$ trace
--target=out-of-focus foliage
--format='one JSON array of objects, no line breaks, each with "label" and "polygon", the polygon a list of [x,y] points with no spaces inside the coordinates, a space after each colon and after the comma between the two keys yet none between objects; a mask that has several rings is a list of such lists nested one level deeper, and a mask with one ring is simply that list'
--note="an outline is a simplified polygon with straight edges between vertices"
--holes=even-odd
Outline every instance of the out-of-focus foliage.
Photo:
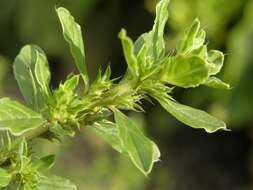
[{"label": "out-of-focus foliage", "polygon": [[226,99],[224,100],[226,105],[226,110],[228,113],[230,122],[232,126],[239,127],[241,125],[252,122],[253,114],[253,99],[252,101],[253,93],[253,55],[252,53],[253,49],[253,24],[252,20],[253,16],[253,1],[249,0],[246,5],[244,9],[242,19],[238,23],[232,30],[229,36],[227,43],[228,53],[228,57],[226,65],[224,72],[224,78],[232,83],[234,87],[233,89]]},{"label": "out-of-focus foliage", "polygon": [[[59,31],[58,26],[54,23],[56,23],[55,11],[54,13],[55,6],[63,6],[68,7],[69,11],[73,12],[76,18],[80,19],[86,16],[93,8],[96,4],[97,0],[74,1],[54,0],[45,0],[41,1],[25,0],[21,1],[17,0],[2,0],[0,4],[1,4],[0,19],[0,33],[5,35],[0,35],[0,41],[4,41],[8,39],[14,41],[22,38],[22,43],[30,43],[41,44],[44,50],[53,54],[58,53],[64,50],[64,45],[61,38],[58,36]],[[35,28],[33,23],[37,23]],[[14,38],[10,36],[14,34]]]},{"label": "out-of-focus foliage", "polygon": [[8,69],[8,64],[9,64],[7,60],[2,56],[0,54],[0,94],[3,93],[4,89],[4,80],[6,76]]}]

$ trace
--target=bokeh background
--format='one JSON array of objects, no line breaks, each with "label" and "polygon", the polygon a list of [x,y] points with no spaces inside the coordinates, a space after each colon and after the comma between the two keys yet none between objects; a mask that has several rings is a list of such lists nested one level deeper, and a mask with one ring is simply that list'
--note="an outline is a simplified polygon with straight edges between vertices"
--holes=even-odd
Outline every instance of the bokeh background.
[{"label": "bokeh background", "polygon": [[[135,168],[129,160],[117,153],[88,130],[84,129],[73,139],[65,139],[63,144],[55,143],[50,143],[44,140],[38,140],[33,143],[34,150],[39,150],[40,154],[52,152],[57,152],[57,163],[52,172],[59,175],[67,177],[77,184],[80,190],[242,190],[253,190],[253,47],[253,0],[171,0],[169,11],[170,15],[166,31],[167,50],[173,50],[185,29],[195,17],[198,17],[207,33],[209,47],[221,50],[226,54],[226,61],[220,77],[234,87],[229,91],[214,90],[203,87],[189,90],[175,89],[175,98],[183,103],[202,109],[226,121],[232,132],[218,132],[210,135],[201,130],[194,130],[178,122],[158,106],[154,107],[146,102],[143,107],[148,111],[144,114],[136,114],[130,115],[143,127],[146,132],[159,146],[162,154],[161,161],[155,165],[153,171],[147,179]],[[22,100],[12,72],[12,62],[22,46],[28,43],[38,44],[47,54],[53,75],[52,82],[52,87],[56,87],[58,83],[66,77],[69,72],[74,72],[75,70],[67,45],[63,39],[55,11],[55,6],[63,6],[70,10],[82,27],[84,35],[88,66],[91,76],[95,77],[99,67],[104,68],[107,64],[111,65],[114,78],[124,73],[126,66],[119,41],[117,35],[122,27],[126,28],[130,36],[135,39],[141,34],[151,29],[153,23],[156,0],[21,0],[0,0],[0,96],[9,96]]]}]

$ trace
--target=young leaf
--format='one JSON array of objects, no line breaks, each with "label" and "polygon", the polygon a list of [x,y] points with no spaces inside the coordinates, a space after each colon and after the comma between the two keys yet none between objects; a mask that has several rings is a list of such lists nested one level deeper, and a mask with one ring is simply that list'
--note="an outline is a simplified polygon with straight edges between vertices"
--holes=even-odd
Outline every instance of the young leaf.
[{"label": "young leaf", "polygon": [[200,21],[197,19],[195,19],[192,24],[190,28],[186,31],[184,36],[182,40],[180,42],[177,49],[179,53],[184,54],[189,53],[195,49],[197,49],[203,45],[205,41],[205,37],[206,35],[204,30],[200,30]]},{"label": "young leaf", "polygon": [[70,47],[70,49],[76,65],[85,83],[86,87],[88,87],[89,83],[89,78],[87,68],[85,61],[85,54],[83,42],[82,33],[80,25],[75,22],[74,18],[66,8],[61,7],[56,9],[62,28],[63,31],[63,35],[65,39],[68,43]]},{"label": "young leaf", "polygon": [[76,87],[77,88],[79,81],[79,75],[74,75],[69,78],[62,84],[61,83],[59,87],[55,92],[54,90],[54,95],[58,105],[63,107],[69,104],[71,100],[73,100]]},{"label": "young leaf", "polygon": [[45,156],[34,162],[34,166],[39,170],[43,170],[51,168],[54,165],[55,161],[55,155],[47,155],[49,156]]},{"label": "young leaf", "polygon": [[230,85],[226,83],[215,77],[211,77],[207,79],[204,84],[205,85],[209,87],[219,89],[228,90],[230,89]]},{"label": "young leaf", "polygon": [[50,92],[49,85],[51,77],[51,74],[48,66],[48,62],[46,57],[45,54],[39,53],[41,52],[36,51],[37,55],[36,58],[37,56],[35,67],[35,73],[37,81],[44,93],[48,96],[49,96]]},{"label": "young leaf", "polygon": [[167,59],[165,63],[165,68],[163,72],[162,79],[162,81],[178,86],[186,88],[199,86],[202,83],[208,78],[208,67],[205,61],[197,56],[193,56],[187,57],[180,55],[178,57],[172,58]]},{"label": "young leaf", "polygon": [[124,147],[122,146],[121,141],[119,137],[119,131],[115,123],[110,122],[105,120],[106,121],[97,122],[99,123],[95,123],[89,128],[105,141],[109,144],[117,151],[121,153],[124,151]]},{"label": "young leaf", "polygon": [[211,65],[210,64],[210,69],[209,73],[210,75],[214,75],[220,72],[221,69],[223,65],[224,60],[224,56],[222,52],[215,50],[211,50],[208,52],[208,56],[207,60]]},{"label": "young leaf", "polygon": [[164,30],[168,17],[168,7],[170,0],[162,0],[157,4],[156,9],[156,16],[152,30],[148,32],[143,34],[135,41],[134,46],[134,51],[136,56],[143,47],[145,45],[147,49],[147,54],[146,56],[148,57],[149,61],[153,62],[158,59],[164,56],[165,50],[165,44],[163,34],[164,36]]},{"label": "young leaf", "polygon": [[201,110],[196,109],[185,105],[183,105],[172,100],[159,98],[156,98],[159,103],[160,103],[162,107],[176,118],[183,123],[191,127],[196,128],[201,128],[206,130],[206,132],[210,133],[214,132],[218,130],[229,130],[226,128],[226,124],[222,121],[216,118]]},{"label": "young leaf", "polygon": [[155,144],[154,142],[147,138],[131,119],[130,119],[121,112],[118,110],[114,110],[115,116],[116,125],[119,131],[119,135],[120,139],[125,151],[128,155],[134,164],[144,175],[148,175],[152,169],[154,162],[158,161],[160,156],[160,153],[158,148]]},{"label": "young leaf", "polygon": [[35,78],[34,74],[35,64],[37,60],[37,53],[35,52],[41,52],[43,55],[43,51],[38,47],[34,45],[25,45],[21,50],[19,54],[15,59],[13,68],[14,70],[15,77],[17,81],[22,94],[24,97],[28,105],[32,108],[37,111],[41,108],[43,103],[42,99],[42,95],[39,89],[39,86]]},{"label": "young leaf", "polygon": [[17,102],[9,99],[7,98],[3,98],[1,99],[0,100],[0,130],[9,130],[11,134],[15,136],[19,136],[26,132],[42,126],[44,120],[41,115],[28,108]]},{"label": "young leaf", "polygon": [[68,92],[72,92],[73,94],[73,92],[77,87],[79,83],[79,75],[74,75],[72,76],[66,80],[62,86],[62,87],[64,90],[64,91]]},{"label": "young leaf", "polygon": [[134,53],[134,45],[132,41],[128,36],[127,38],[126,32],[123,28],[119,34],[119,38],[121,39],[124,53],[125,58],[128,65],[128,69],[129,69],[131,74],[135,77],[138,77],[139,75],[139,71],[137,59]]},{"label": "young leaf", "polygon": [[21,161],[22,159],[22,157],[25,156],[27,157],[28,155],[28,146],[26,140],[23,138],[20,143],[19,145],[18,154],[20,158]]},{"label": "young leaf", "polygon": [[[49,131],[54,134],[55,138],[56,138],[60,141],[65,137],[67,136],[72,137],[75,135],[75,131],[70,127],[72,126],[63,126],[57,123],[53,124],[50,128]],[[62,114],[58,117],[62,117],[63,114]]]},{"label": "young leaf", "polygon": [[164,56],[165,48],[164,37],[164,31],[165,25],[168,19],[168,7],[170,0],[161,0],[156,6],[156,17],[152,31],[153,50],[153,55],[155,59],[157,59],[162,56]]},{"label": "young leaf", "polygon": [[48,177],[41,177],[40,180],[38,187],[38,190],[77,190],[77,188],[70,180],[66,179],[56,176],[52,176]]},{"label": "young leaf", "polygon": [[9,186],[8,185],[10,182],[12,178],[12,175],[8,172],[5,170],[1,168],[0,169],[0,188],[3,187]]},{"label": "young leaf", "polygon": [[143,47],[145,45],[147,50],[146,50],[148,55],[153,59],[152,41],[152,37],[151,32],[147,33],[143,33],[134,43],[134,52],[136,56],[140,53],[140,51]]}]

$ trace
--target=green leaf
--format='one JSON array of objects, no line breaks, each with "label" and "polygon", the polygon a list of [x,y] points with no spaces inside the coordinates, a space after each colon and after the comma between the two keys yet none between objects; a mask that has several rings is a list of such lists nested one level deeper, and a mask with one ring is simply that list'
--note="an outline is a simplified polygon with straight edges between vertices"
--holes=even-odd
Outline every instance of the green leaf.
[{"label": "green leaf", "polygon": [[124,147],[122,146],[121,141],[119,135],[119,131],[115,123],[113,123],[109,121],[104,120],[104,121],[99,122],[95,123],[90,127],[89,128],[94,132],[101,138],[106,142],[112,146],[115,150],[121,153],[124,151]]},{"label": "green leaf", "polygon": [[34,162],[35,167],[39,169],[37,170],[43,170],[51,168],[54,165],[55,161],[55,155],[49,155],[45,156],[35,161]]},{"label": "green leaf", "polygon": [[144,175],[148,175],[151,172],[154,162],[158,161],[160,156],[160,153],[158,148],[153,141],[149,140],[136,125],[135,123],[121,112],[118,110],[114,110],[115,116],[116,126],[118,127],[120,139],[125,151],[128,155],[134,164]]},{"label": "green leaf", "polygon": [[[70,125],[64,126],[61,125],[57,123],[53,124],[50,128],[49,131],[53,133],[57,139],[61,141],[64,137],[68,136],[70,137],[74,137],[75,133],[75,132]],[[63,115],[65,114],[60,114]],[[59,117],[61,117],[60,115]],[[65,119],[64,117],[63,119]],[[61,120],[60,118],[59,120]]]},{"label": "green leaf", "polygon": [[[54,90],[54,94],[56,101],[58,105],[63,107],[67,105],[74,99],[75,95],[75,90],[77,87],[79,83],[79,75],[74,75],[69,78],[62,84],[61,83],[59,87],[55,92]],[[63,109],[66,110],[66,109],[67,108]]]},{"label": "green leaf", "polygon": [[180,55],[174,58],[168,58],[165,63],[165,68],[163,72],[161,80],[170,84],[186,88],[192,87],[196,87],[198,86],[205,81],[208,77],[208,67],[205,61],[197,56],[192,56],[186,57],[184,56]]},{"label": "green leaf", "polygon": [[119,37],[121,40],[123,48],[125,58],[128,65],[128,69],[129,69],[131,74],[135,77],[138,77],[139,75],[139,71],[137,59],[134,53],[134,45],[132,41],[126,34],[126,30],[122,29],[120,33],[119,32]]},{"label": "green leaf", "polygon": [[5,170],[1,168],[0,169],[0,188],[3,187],[9,186],[8,185],[10,182],[12,178],[12,175],[8,172]]},{"label": "green leaf", "polygon": [[45,94],[46,94],[48,97],[50,93],[49,82],[50,84],[51,74],[49,68],[47,59],[45,55],[46,54],[40,53],[38,50],[37,53],[37,57],[35,67],[35,73],[37,81],[40,86]]},{"label": "green leaf", "polygon": [[134,43],[134,52],[136,56],[139,54],[144,45],[145,45],[147,50],[146,51],[149,56],[153,59],[152,40],[152,35],[151,31],[148,33],[143,33]]},{"label": "green leaf", "polygon": [[205,41],[205,37],[206,35],[204,30],[200,29],[200,23],[198,19],[195,19],[192,24],[190,28],[186,31],[184,36],[182,40],[180,42],[177,49],[179,53],[180,53],[184,54],[189,53],[195,49],[197,49],[203,45]]},{"label": "green leaf", "polygon": [[207,50],[207,45],[203,45],[199,47],[200,48],[194,49],[191,53],[191,55],[196,55],[205,60],[206,60],[208,56],[206,55],[208,55]]},{"label": "green leaf", "polygon": [[41,126],[44,122],[44,120],[41,115],[28,108],[17,102],[9,99],[10,98],[4,98],[0,99],[0,130],[9,130],[12,135],[19,136],[26,132],[37,128]]},{"label": "green leaf", "polygon": [[66,92],[70,92],[73,93],[77,87],[79,83],[79,75],[74,75],[70,77],[63,83],[65,84],[61,85],[62,89]]},{"label": "green leaf", "polygon": [[204,129],[207,131],[206,132],[210,133],[214,132],[218,130],[229,130],[226,128],[226,124],[222,121],[216,118],[201,110],[196,109],[185,105],[183,105],[172,100],[161,98],[154,97],[162,106],[162,107],[176,118],[183,123],[191,127]]},{"label": "green leaf", "polygon": [[104,94],[104,92],[110,89],[113,83],[112,82],[110,79],[111,74],[111,70],[109,66],[108,66],[106,70],[102,76],[102,71],[100,68],[95,80],[91,85],[89,91],[89,95],[93,97],[100,96]]},{"label": "green leaf", "polygon": [[24,138],[23,138],[20,143],[19,145],[18,154],[22,161],[22,157],[25,156],[27,157],[28,155],[28,147],[27,143]]},{"label": "green leaf", "polygon": [[221,69],[223,65],[224,60],[224,56],[222,52],[215,50],[211,50],[208,52],[208,56],[207,60],[210,64],[210,68],[209,73],[210,75],[214,75],[220,72]]},{"label": "green leaf", "polygon": [[34,73],[35,65],[35,64],[37,60],[37,52],[43,52],[38,46],[32,45],[27,45],[23,47],[18,55],[15,59],[13,68],[14,70],[15,77],[17,81],[22,94],[24,97],[28,105],[32,108],[37,111],[42,107],[43,103],[42,95],[39,89],[39,85],[35,79]]},{"label": "green leaf", "polygon": [[28,160],[30,159],[27,157],[28,155],[28,146],[26,141],[25,138],[22,138],[19,144],[18,152],[18,156],[19,162],[20,171],[24,170],[25,167],[26,169],[27,161]]},{"label": "green leaf", "polygon": [[135,41],[134,45],[134,49],[135,55],[139,55],[138,54],[145,44],[147,51],[146,57],[147,55],[147,61],[153,62],[158,59],[163,57],[165,53],[164,31],[164,30],[168,17],[168,7],[170,0],[162,0],[157,4],[156,9],[156,16],[152,30],[148,32],[143,34]]},{"label": "green leaf", "polygon": [[88,87],[89,83],[89,78],[87,68],[85,61],[85,54],[83,42],[82,33],[80,25],[75,22],[74,18],[66,8],[61,7],[56,9],[62,28],[63,32],[63,35],[65,39],[68,43],[70,47],[70,49],[76,65],[85,83],[86,87]]},{"label": "green leaf", "polygon": [[155,59],[157,59],[163,56],[164,56],[165,50],[164,33],[165,24],[167,23],[169,13],[168,12],[168,7],[170,0],[161,0],[156,6],[156,17],[152,31],[153,50],[153,55]]},{"label": "green leaf", "polygon": [[77,190],[77,188],[70,180],[66,179],[56,176],[52,176],[48,177],[41,177],[40,180],[38,187],[38,190]]},{"label": "green leaf", "polygon": [[230,89],[230,85],[226,83],[215,77],[211,77],[207,79],[204,84],[205,85],[209,87],[219,89],[228,90]]}]

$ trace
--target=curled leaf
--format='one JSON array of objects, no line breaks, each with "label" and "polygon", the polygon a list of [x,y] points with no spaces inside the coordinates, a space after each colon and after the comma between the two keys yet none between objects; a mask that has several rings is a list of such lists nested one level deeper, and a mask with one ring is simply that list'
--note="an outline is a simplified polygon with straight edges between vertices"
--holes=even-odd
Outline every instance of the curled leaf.
[{"label": "curled leaf", "polygon": [[196,87],[203,83],[208,77],[208,67],[205,61],[197,56],[192,56],[188,57],[181,55],[178,56],[174,58],[168,58],[165,62],[165,69],[161,72],[163,72],[161,80],[170,84],[186,88],[192,87]]},{"label": "curled leaf", "polygon": [[212,88],[227,90],[231,89],[230,85],[226,83],[215,77],[211,77],[207,79],[204,84],[205,85]]}]

